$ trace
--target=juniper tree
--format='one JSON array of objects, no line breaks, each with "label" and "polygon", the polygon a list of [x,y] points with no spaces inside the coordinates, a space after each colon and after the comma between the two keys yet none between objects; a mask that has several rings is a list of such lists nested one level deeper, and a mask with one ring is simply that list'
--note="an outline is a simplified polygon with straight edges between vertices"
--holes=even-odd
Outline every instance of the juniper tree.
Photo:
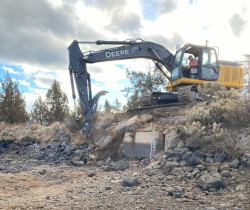
[{"label": "juniper tree", "polygon": [[108,113],[110,113],[112,109],[112,107],[109,101],[106,99],[105,102],[104,107],[104,111]]},{"label": "juniper tree", "polygon": [[47,109],[46,113],[45,118],[48,124],[49,124],[56,121],[62,122],[67,115],[69,111],[68,103],[68,99],[66,93],[65,93],[60,89],[60,85],[58,81],[54,80],[53,84],[52,84],[50,89],[47,91],[46,96],[46,101]]},{"label": "juniper tree", "polygon": [[31,121],[35,121],[41,124],[47,123],[46,122],[46,116],[47,110],[47,106],[45,101],[43,101],[41,96],[39,96],[35,101],[32,107],[31,112]]},{"label": "juniper tree", "polygon": [[132,87],[125,87],[125,89],[120,91],[124,92],[124,95],[127,99],[127,108],[129,109],[134,108],[138,108],[139,106],[139,100],[142,94],[147,92],[160,91],[161,87],[166,85],[167,79],[159,70],[154,67],[152,69],[149,64],[146,66],[147,70],[146,72],[139,72],[132,70],[126,69],[126,76],[130,81]]},{"label": "juniper tree", "polygon": [[119,102],[117,98],[116,98],[114,102],[113,101],[112,109],[116,112],[117,112],[121,111],[121,107],[122,107],[120,102]]},{"label": "juniper tree", "polygon": [[13,81],[11,77],[7,71],[7,75],[5,75],[4,80],[0,80],[1,84],[1,98],[3,98],[3,100],[0,104],[0,121],[6,123],[12,123],[10,124],[17,123],[22,123],[26,122],[30,119],[29,118],[28,114],[25,109],[26,103],[24,97],[18,88],[18,83]]}]

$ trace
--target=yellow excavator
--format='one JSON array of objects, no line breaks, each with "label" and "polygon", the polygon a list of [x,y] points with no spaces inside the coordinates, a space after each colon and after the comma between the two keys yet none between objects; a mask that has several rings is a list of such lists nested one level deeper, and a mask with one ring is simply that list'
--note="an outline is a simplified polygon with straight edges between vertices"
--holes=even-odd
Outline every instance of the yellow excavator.
[{"label": "yellow excavator", "polygon": [[[108,61],[141,58],[149,59],[153,61],[156,67],[169,81],[166,87],[166,92],[157,92],[147,93],[141,97],[141,106],[147,106],[147,109],[151,107],[168,105],[182,103],[187,103],[196,100],[202,100],[198,93],[197,89],[198,85],[202,84],[206,81],[214,81],[222,84],[227,88],[243,88],[244,74],[243,68],[240,68],[236,62],[218,60],[218,56],[215,48],[206,46],[200,46],[191,44],[187,44],[176,52],[174,56],[168,49],[161,45],[153,42],[145,41],[141,39],[134,39],[122,41],[104,41],[100,40],[93,42],[74,40],[68,48],[69,56],[69,71],[74,102],[76,97],[74,87],[75,82],[78,91],[79,99],[81,103],[82,112],[78,115],[75,102],[76,115],[76,119],[86,137],[94,143],[101,141],[100,139],[94,139],[93,136],[97,136],[105,139],[105,130],[102,136],[101,134],[103,131],[94,130],[98,135],[92,135],[92,126],[90,118],[96,112],[98,100],[100,96],[104,95],[108,91],[102,91],[98,93],[93,97],[92,96],[90,75],[87,70],[87,64],[90,63],[104,62]],[[117,47],[96,51],[91,51],[82,53],[78,44],[117,45],[122,45]],[[187,67],[190,56],[197,61],[197,65],[187,70]],[[107,77],[112,76],[107,74]]]}]

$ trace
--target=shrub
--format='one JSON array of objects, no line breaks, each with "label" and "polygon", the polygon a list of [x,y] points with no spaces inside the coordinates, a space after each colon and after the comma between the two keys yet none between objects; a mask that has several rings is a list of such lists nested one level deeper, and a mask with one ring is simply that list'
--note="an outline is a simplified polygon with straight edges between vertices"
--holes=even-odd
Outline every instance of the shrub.
[{"label": "shrub", "polygon": [[221,84],[213,82],[205,82],[203,86],[199,86],[198,89],[199,94],[203,97],[204,101],[195,105],[191,110],[188,115],[188,135],[192,140],[195,145],[202,147],[213,144],[216,145],[216,149],[225,152],[231,152],[233,146],[235,153],[237,153],[244,148],[248,148],[245,143],[242,147],[243,144],[236,141],[231,138],[235,138],[239,140],[244,138],[237,138],[239,136],[241,128],[248,128],[250,121],[250,95],[243,95],[234,89],[227,89]]}]

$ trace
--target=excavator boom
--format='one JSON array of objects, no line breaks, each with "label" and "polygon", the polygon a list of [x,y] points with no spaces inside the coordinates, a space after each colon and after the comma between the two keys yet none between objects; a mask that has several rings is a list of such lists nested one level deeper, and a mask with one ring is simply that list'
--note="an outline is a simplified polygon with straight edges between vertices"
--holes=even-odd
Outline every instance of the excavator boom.
[{"label": "excavator boom", "polygon": [[[68,48],[69,56],[69,70],[71,82],[72,91],[72,95],[75,103],[76,94],[75,96],[74,83],[75,83],[77,88],[80,102],[81,104],[82,112],[79,116],[76,109],[76,119],[86,137],[94,142],[93,137],[91,133],[92,126],[90,118],[96,111],[99,98],[109,92],[106,91],[101,91],[93,97],[92,96],[90,75],[87,70],[87,63],[93,63],[109,61],[116,60],[120,60],[140,58],[144,58],[153,60],[156,66],[168,79],[170,82],[171,78],[167,74],[161,67],[161,65],[165,67],[171,74],[172,70],[172,66],[174,55],[168,50],[164,46],[151,42],[147,42],[142,40],[138,40],[116,41],[103,41],[99,40],[95,42],[80,41],[74,40]],[[93,51],[82,53],[80,49],[79,44],[116,45],[123,45],[118,47],[97,51]],[[79,119],[84,118],[83,122]]]}]

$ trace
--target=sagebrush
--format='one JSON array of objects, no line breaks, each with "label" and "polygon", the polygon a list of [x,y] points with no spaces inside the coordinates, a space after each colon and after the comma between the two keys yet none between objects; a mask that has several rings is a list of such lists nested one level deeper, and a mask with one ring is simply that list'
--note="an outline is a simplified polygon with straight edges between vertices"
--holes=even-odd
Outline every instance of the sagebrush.
[{"label": "sagebrush", "polygon": [[[238,155],[246,152],[250,145],[250,141],[246,140],[248,134],[246,131],[250,126],[250,95],[239,92],[235,89],[227,89],[221,84],[214,82],[205,82],[203,86],[199,86],[198,89],[199,94],[203,97],[204,101],[195,105],[188,114],[188,136],[197,147],[212,146],[217,151]],[[243,128],[244,132],[241,132]]]}]

